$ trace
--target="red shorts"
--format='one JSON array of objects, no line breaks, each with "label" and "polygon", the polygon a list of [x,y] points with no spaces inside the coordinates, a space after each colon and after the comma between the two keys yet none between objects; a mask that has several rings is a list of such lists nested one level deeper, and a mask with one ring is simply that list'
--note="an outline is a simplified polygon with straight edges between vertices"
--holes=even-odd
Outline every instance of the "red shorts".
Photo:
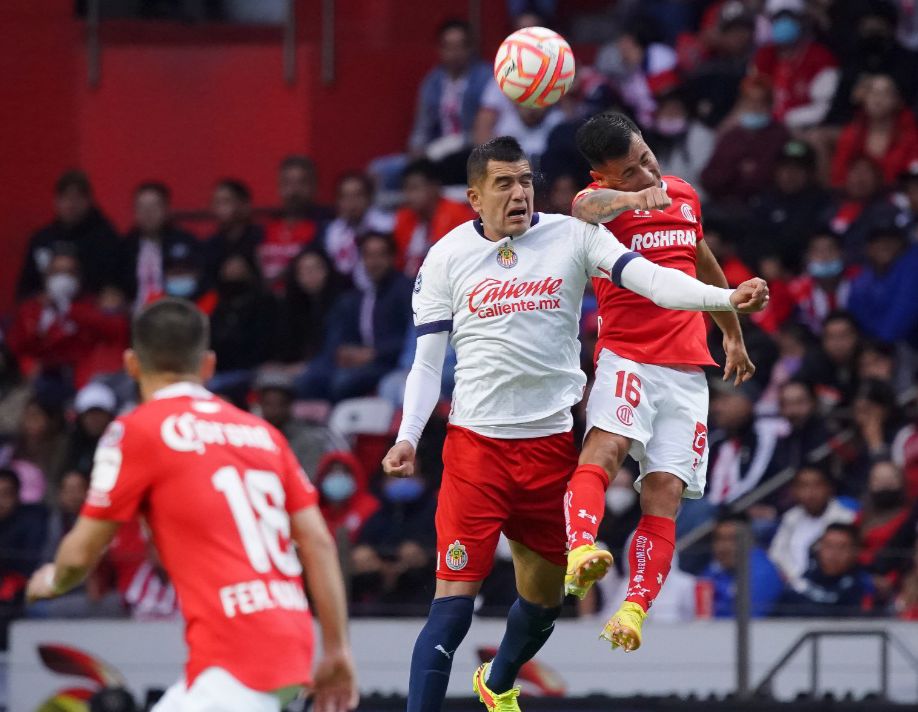
[{"label": "red shorts", "polygon": [[578,453],[571,433],[524,439],[497,439],[481,436],[467,429],[450,425],[443,450],[444,469],[436,516],[437,546],[437,578],[445,580],[476,581],[486,578],[491,569],[500,533],[532,550],[551,563],[566,565],[566,535],[563,503],[567,484],[577,465]]}]

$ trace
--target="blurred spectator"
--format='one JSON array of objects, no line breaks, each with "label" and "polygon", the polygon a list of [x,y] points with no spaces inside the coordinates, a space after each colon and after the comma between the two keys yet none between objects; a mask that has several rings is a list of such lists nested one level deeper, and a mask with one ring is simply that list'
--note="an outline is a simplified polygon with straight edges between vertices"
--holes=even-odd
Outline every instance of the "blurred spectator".
[{"label": "blurred spectator", "polygon": [[9,444],[0,449],[0,465],[14,470],[18,476],[20,484],[19,494],[23,502],[31,504],[42,500],[46,493],[48,484],[55,485],[64,467],[67,449],[67,438],[65,430],[63,413],[59,405],[49,397],[34,397],[26,404],[16,438]]},{"label": "blurred spectator", "polygon": [[[734,106],[740,91],[740,86],[755,48],[754,41],[756,18],[742,0],[729,0],[720,4],[715,3],[709,7],[718,10],[717,25],[709,35],[709,55],[691,73],[687,81],[687,87],[694,98],[698,118],[712,129],[718,127]],[[768,115],[771,116],[771,101],[769,96]]]},{"label": "blurred spectator", "polygon": [[424,78],[419,88],[417,105],[412,132],[409,141],[409,151],[416,156],[423,155],[434,141],[450,140],[453,152],[460,149],[469,141],[485,87],[492,79],[491,67],[475,57],[471,28],[465,21],[449,20],[441,25],[437,33],[439,62]]},{"label": "blurred spectator", "polygon": [[804,0],[766,0],[765,11],[771,20],[771,43],[759,49],[754,56],[752,73],[769,78],[775,90],[775,117],[792,129],[804,129],[820,124],[828,112],[838,84],[839,72],[836,59],[827,48],[813,39]]},{"label": "blurred spectator", "polygon": [[54,503],[48,517],[46,538],[44,543],[42,561],[53,561],[58,546],[63,538],[70,530],[76,522],[88,492],[89,486],[89,475],[84,471],[73,469],[64,473],[54,494]]},{"label": "blurred spectator", "polygon": [[846,268],[841,237],[828,230],[820,230],[810,238],[804,258],[805,273],[791,282],[790,288],[796,307],[796,318],[817,335],[821,330],[823,322],[830,312],[847,307],[853,278],[857,275],[859,269],[852,267]]},{"label": "blurred spectator", "polygon": [[165,297],[179,298],[193,301],[200,310],[209,316],[213,313],[217,303],[218,295],[213,288],[214,284],[207,275],[203,255],[199,249],[187,252],[183,246],[175,250],[175,256],[163,268],[163,292],[150,294],[150,302]]},{"label": "blurred spectator", "polygon": [[884,185],[891,185],[911,162],[918,159],[918,127],[911,111],[903,105],[897,86],[889,75],[881,74],[864,79],[860,102],[862,109],[851,123],[846,126],[839,139],[832,164],[831,181],[834,186],[843,187],[850,165],[856,157],[865,156],[876,162],[881,169]]},{"label": "blurred spectator", "polygon": [[868,265],[852,283],[849,308],[865,333],[884,342],[906,341],[918,346],[918,278],[918,245],[909,245],[903,232],[897,228],[877,228],[869,233],[866,249]]},{"label": "blurred spectator", "polygon": [[[121,265],[118,273],[126,296],[139,308],[166,293],[165,273],[173,263],[189,261],[199,263],[201,244],[193,236],[173,225],[170,212],[171,192],[165,184],[157,182],[146,182],[137,187],[134,194],[134,227],[123,239],[121,247]],[[194,296],[190,293],[186,297]]]},{"label": "blurred spectator", "polygon": [[918,160],[909,165],[900,177],[901,193],[894,196],[894,215],[893,220],[894,224],[905,232],[910,243],[918,245]]},{"label": "blurred spectator", "polygon": [[[796,322],[788,321],[781,325],[774,337],[778,347],[778,358],[772,367],[767,385],[755,408],[757,414],[763,416],[780,414],[781,406],[781,392],[786,384],[796,377],[804,363],[807,355],[812,349],[812,335],[806,327]],[[782,454],[779,449],[773,462],[780,470],[778,462]]]},{"label": "blurred spectator", "polygon": [[860,547],[858,529],[852,524],[834,523],[828,525],[814,548],[815,555],[809,567],[795,588],[787,590],[779,602],[778,612],[787,616],[810,617],[843,617],[862,614],[867,609],[872,588],[869,578],[858,562]]},{"label": "blurred spectator", "polygon": [[330,325],[329,317],[336,302],[344,290],[344,282],[340,274],[335,271],[328,256],[319,247],[308,247],[293,260],[288,270],[284,295],[280,304],[278,342],[274,357],[287,364],[293,364],[297,370],[302,370],[323,351]]},{"label": "blurred spectator", "polygon": [[96,447],[100,438],[117,413],[117,400],[114,392],[103,383],[91,382],[85,386],[78,392],[74,402],[74,408],[76,419],[70,434],[65,466],[70,469],[85,473],[91,471]]},{"label": "blurred spectator", "polygon": [[207,386],[216,392],[230,396],[236,403],[243,403],[255,369],[270,358],[276,326],[277,306],[275,298],[263,288],[255,263],[240,254],[234,254],[225,259],[219,267],[216,287],[217,303],[210,317],[210,342],[217,359],[217,372]]},{"label": "blurred spectator", "polygon": [[23,504],[20,497],[20,483],[16,471],[3,467],[0,471],[0,649],[7,650],[7,631],[9,622],[22,613],[23,596],[28,577],[41,563],[41,549],[46,537],[46,523],[47,515],[43,506]]},{"label": "blurred spectator", "polygon": [[288,441],[298,461],[309,477],[315,479],[319,469],[319,463],[328,450],[334,449],[334,444],[327,428],[309,422],[294,415],[294,381],[289,375],[281,371],[263,370],[255,381],[256,402],[259,415],[281,432]]},{"label": "blurred spectator", "polygon": [[405,205],[397,211],[395,218],[394,236],[397,249],[397,264],[410,278],[415,276],[430,246],[455,227],[475,217],[468,205],[450,200],[441,196],[441,185],[435,165],[427,159],[420,159],[408,164],[403,174],[403,186]]},{"label": "blurred spectator", "polygon": [[918,419],[913,419],[913,422],[901,429],[894,439],[891,450],[891,456],[896,465],[901,468],[904,474],[905,484],[908,499],[913,502],[918,502]]},{"label": "blurred spectator", "polygon": [[205,242],[207,278],[211,284],[217,282],[219,266],[226,257],[239,254],[252,263],[257,263],[258,248],[264,239],[264,229],[252,221],[252,196],[249,187],[239,179],[227,178],[219,181],[214,188],[211,205],[211,210],[217,225],[216,231]]},{"label": "blurred spectator", "polygon": [[16,358],[7,344],[0,340],[0,439],[17,431],[24,408],[32,394],[31,389],[22,377]]},{"label": "blurred spectator", "polygon": [[[736,573],[740,549],[740,527],[746,526],[746,519],[738,514],[720,519],[713,532],[711,548],[712,560],[705,570],[699,575],[699,579],[710,581],[713,586],[713,616],[719,618],[733,618],[736,613]],[[750,609],[752,617],[762,617],[771,614],[775,604],[782,592],[783,585],[778,572],[762,548],[754,544],[749,552],[750,592]]]},{"label": "blurred spectator", "polygon": [[726,277],[729,286],[734,287],[755,276],[749,268],[737,255],[737,238],[735,226],[723,221],[719,221],[715,218],[707,218],[704,222],[704,238],[712,252],[717,259]]},{"label": "blurred spectator", "polygon": [[360,538],[362,529],[367,520],[379,510],[380,502],[369,490],[368,478],[364,468],[354,455],[348,452],[337,451],[324,454],[316,469],[314,481],[320,495],[319,505],[330,531],[335,535],[342,527],[352,545]]},{"label": "blurred spectator", "polygon": [[694,184],[703,197],[704,191],[698,183],[702,169],[707,165],[713,151],[715,139],[713,131],[693,116],[684,92],[673,90],[659,97],[653,122],[644,133],[645,139],[668,174],[676,175],[689,183]]},{"label": "blurred spectator", "polygon": [[354,172],[345,174],[339,179],[337,187],[336,218],[329,223],[325,233],[324,248],[336,270],[340,273],[353,278],[356,283],[366,285],[366,276],[360,267],[359,253],[357,242],[359,235],[369,231],[391,232],[394,224],[393,217],[372,205],[374,186],[371,178],[365,173]]},{"label": "blurred spectator", "polygon": [[291,260],[307,245],[320,244],[325,226],[334,217],[330,210],[316,203],[317,175],[315,163],[307,156],[291,155],[283,159],[278,169],[279,193],[281,204],[277,217],[269,222],[265,229],[265,238],[259,248],[259,258],[261,273],[269,286],[275,287]]},{"label": "blurred spectator", "polygon": [[891,210],[884,197],[880,168],[876,162],[864,155],[853,159],[849,165],[843,189],[835,198],[827,214],[830,229],[841,236],[844,245],[846,258],[849,262],[858,263],[863,261],[865,254],[865,246],[871,230],[887,225],[890,221]]},{"label": "blurred spectator", "polygon": [[894,603],[894,609],[898,617],[905,620],[918,621],[918,546],[915,546],[910,569],[902,581],[900,588],[900,592]]},{"label": "blurred spectator", "polygon": [[829,201],[828,194],[815,183],[816,156],[811,146],[802,141],[792,140],[783,145],[776,159],[774,174],[774,187],[751,199],[750,234],[741,246],[741,255],[748,264],[757,265],[761,257],[772,256],[779,257],[785,266],[795,270],[799,265],[806,240],[822,226]]},{"label": "blurred spectator", "polygon": [[826,118],[827,124],[838,125],[846,123],[851,119],[864,87],[863,81],[867,75],[883,74],[891,76],[904,95],[905,102],[910,105],[918,93],[918,78],[912,70],[918,60],[915,53],[896,42],[897,9],[890,0],[865,0],[851,5],[859,6],[855,29],[856,33],[854,46],[842,55],[840,80],[829,114]]},{"label": "blurred spectator", "polygon": [[[858,379],[861,381],[873,379],[896,385],[897,373],[896,350],[894,345],[876,341],[867,341],[861,350],[858,360]],[[911,386],[910,382],[907,387]]]},{"label": "blurred spectator", "polygon": [[360,239],[361,258],[370,282],[368,289],[354,289],[342,295],[330,318],[330,330],[322,358],[325,366],[308,369],[300,381],[301,396],[308,398],[327,398],[335,402],[346,398],[365,395],[374,391],[382,377],[397,367],[398,360],[411,319],[411,282],[395,269],[395,243],[390,235],[370,233]]},{"label": "blurred spectator", "polygon": [[499,136],[509,135],[517,139],[535,168],[539,167],[541,156],[547,148],[548,136],[553,129],[564,120],[563,114],[557,106],[546,109],[522,106],[514,102],[502,93],[496,82],[489,82],[484,90],[479,111],[475,121],[472,137],[474,144],[479,145]]},{"label": "blurred spectator", "polygon": [[857,384],[857,363],[861,342],[860,331],[854,318],[850,313],[843,311],[834,311],[826,317],[820,337],[820,349],[808,355],[798,374],[799,378],[813,385],[819,399],[827,408],[843,403],[850,402]]},{"label": "blurred spectator", "polygon": [[[863,545],[858,561],[869,570],[888,568],[882,565],[877,568],[878,560],[898,532],[908,522],[912,508],[906,494],[902,471],[891,461],[881,460],[874,463],[870,470],[863,509],[857,521]],[[875,577],[878,589],[885,588],[884,598],[890,598],[892,581],[885,581],[880,577]],[[902,559],[899,555],[894,559]]]},{"label": "blurred spectator", "polygon": [[554,177],[548,187],[548,193],[544,212],[570,215],[573,199],[582,187],[577,177],[569,173],[563,173]]},{"label": "blurred spectator", "polygon": [[779,525],[768,551],[769,556],[789,585],[796,589],[809,564],[810,549],[822,535],[828,525],[832,523],[852,523],[856,513],[843,505],[835,495],[835,485],[829,473],[820,466],[806,465],[796,473],[791,488],[791,499],[793,506],[781,516]]},{"label": "blurred spectator", "polygon": [[786,128],[772,117],[773,95],[769,82],[762,77],[748,77],[742,83],[738,102],[734,108],[735,123],[720,134],[710,160],[701,172],[702,184],[710,197],[719,201],[732,200],[744,202],[770,186],[775,172],[775,163],[782,149],[791,137]]},{"label": "blurred spectator", "polygon": [[789,423],[790,431],[778,440],[771,466],[775,473],[787,468],[798,469],[824,458],[827,453],[819,452],[828,443],[830,435],[824,418],[819,411],[819,404],[813,387],[804,381],[790,380],[782,386],[779,393],[780,415]]},{"label": "blurred spectator", "polygon": [[84,266],[84,280],[86,292],[96,294],[105,286],[112,284],[119,245],[117,236],[112,226],[93,201],[92,189],[88,177],[81,171],[71,170],[62,174],[56,182],[54,192],[54,221],[33,234],[29,241],[24,263],[16,286],[16,298],[22,300],[31,297],[43,289],[47,269],[54,254],[64,248],[76,255]]},{"label": "blurred spectator", "polygon": [[858,437],[860,473],[855,466],[850,467],[846,478],[850,480],[849,488],[855,479],[859,477],[854,494],[859,496],[863,491],[867,478],[867,471],[875,461],[890,458],[892,441],[902,424],[896,402],[896,395],[890,383],[874,379],[867,379],[860,383],[852,405],[854,426]]},{"label": "blurred spectator", "polygon": [[66,388],[83,386],[93,374],[92,354],[104,343],[121,349],[127,345],[127,322],[123,315],[103,312],[89,299],[81,294],[81,266],[74,254],[62,251],[51,257],[45,272],[45,286],[42,293],[23,302],[17,307],[8,336],[9,347],[25,372],[62,383]]}]

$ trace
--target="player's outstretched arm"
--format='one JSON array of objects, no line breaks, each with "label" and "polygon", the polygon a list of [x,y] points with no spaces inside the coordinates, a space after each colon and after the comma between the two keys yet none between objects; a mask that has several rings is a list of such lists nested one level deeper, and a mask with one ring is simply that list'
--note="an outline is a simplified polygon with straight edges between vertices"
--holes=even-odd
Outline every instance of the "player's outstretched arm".
[{"label": "player's outstretched arm", "polygon": [[442,370],[449,338],[447,330],[418,336],[414,361],[406,381],[402,420],[395,444],[389,451],[382,462],[383,468],[387,475],[398,477],[408,477],[414,474],[415,449],[430,416],[440,397]]},{"label": "player's outstretched arm", "polygon": [[323,639],[322,656],[314,677],[314,709],[318,712],[344,712],[355,709],[359,701],[354,668],[347,636],[347,618],[345,589],[334,541],[317,506],[311,506],[291,514],[292,538],[296,544],[312,606],[319,621]]},{"label": "player's outstretched arm", "polygon": [[97,519],[81,516],[68,534],[63,538],[56,554],[54,563],[47,564],[39,568],[32,576],[27,587],[26,595],[28,602],[55,597],[65,594],[80,584],[99,561],[121,525],[117,522]]},{"label": "player's outstretched arm", "polygon": [[582,193],[576,197],[572,206],[571,216],[589,223],[600,224],[611,221],[623,213],[632,210],[643,210],[664,209],[670,206],[672,202],[663,187],[653,187],[637,192],[627,192],[604,188],[597,189]]}]

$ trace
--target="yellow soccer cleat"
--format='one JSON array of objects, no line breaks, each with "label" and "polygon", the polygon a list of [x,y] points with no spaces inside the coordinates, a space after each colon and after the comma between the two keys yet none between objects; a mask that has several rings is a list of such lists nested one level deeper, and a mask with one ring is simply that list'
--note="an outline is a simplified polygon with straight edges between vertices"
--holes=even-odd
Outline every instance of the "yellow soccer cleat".
[{"label": "yellow soccer cleat", "polygon": [[520,693],[520,687],[514,687],[507,691],[499,694],[495,693],[488,688],[485,681],[490,663],[483,663],[476,671],[473,677],[473,687],[474,691],[489,712],[521,712],[517,699]]},{"label": "yellow soccer cleat", "polygon": [[606,575],[613,562],[613,558],[610,552],[597,548],[593,543],[577,547],[567,554],[567,571],[565,577],[565,593],[583,599],[592,586]]},{"label": "yellow soccer cleat", "polygon": [[647,614],[638,604],[626,600],[614,615],[607,622],[599,638],[611,642],[613,650],[620,647],[626,652],[637,650],[642,644],[642,627]]}]

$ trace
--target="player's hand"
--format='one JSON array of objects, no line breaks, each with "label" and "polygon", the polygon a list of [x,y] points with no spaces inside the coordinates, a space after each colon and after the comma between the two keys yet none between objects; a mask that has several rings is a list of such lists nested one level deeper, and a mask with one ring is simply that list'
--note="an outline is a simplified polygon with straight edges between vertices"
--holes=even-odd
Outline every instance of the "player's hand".
[{"label": "player's hand", "polygon": [[408,477],[413,476],[415,469],[415,449],[408,441],[401,441],[392,446],[382,461],[383,469],[386,475],[397,477]]},{"label": "player's hand", "polygon": [[53,588],[52,583],[55,571],[55,567],[53,563],[49,563],[44,565],[34,572],[27,585],[26,592],[26,600],[30,603],[39,600],[54,598],[57,594]]},{"label": "player's hand", "polygon": [[633,209],[638,210],[662,210],[667,208],[673,203],[663,187],[656,186],[639,191],[633,194]]},{"label": "player's hand", "polygon": [[731,296],[730,300],[737,312],[745,314],[762,311],[767,305],[769,300],[769,291],[766,281],[760,278],[753,278],[742,283],[736,288]]},{"label": "player's hand", "polygon": [[727,381],[735,375],[734,386],[738,386],[752,378],[755,372],[756,368],[748,355],[744,342],[740,339],[730,339],[724,338],[723,344],[726,356],[723,380]]},{"label": "player's hand", "polygon": [[313,711],[318,712],[347,712],[356,708],[359,701],[353,662],[348,651],[342,650],[335,652],[327,651],[317,666],[314,678],[314,692]]}]

